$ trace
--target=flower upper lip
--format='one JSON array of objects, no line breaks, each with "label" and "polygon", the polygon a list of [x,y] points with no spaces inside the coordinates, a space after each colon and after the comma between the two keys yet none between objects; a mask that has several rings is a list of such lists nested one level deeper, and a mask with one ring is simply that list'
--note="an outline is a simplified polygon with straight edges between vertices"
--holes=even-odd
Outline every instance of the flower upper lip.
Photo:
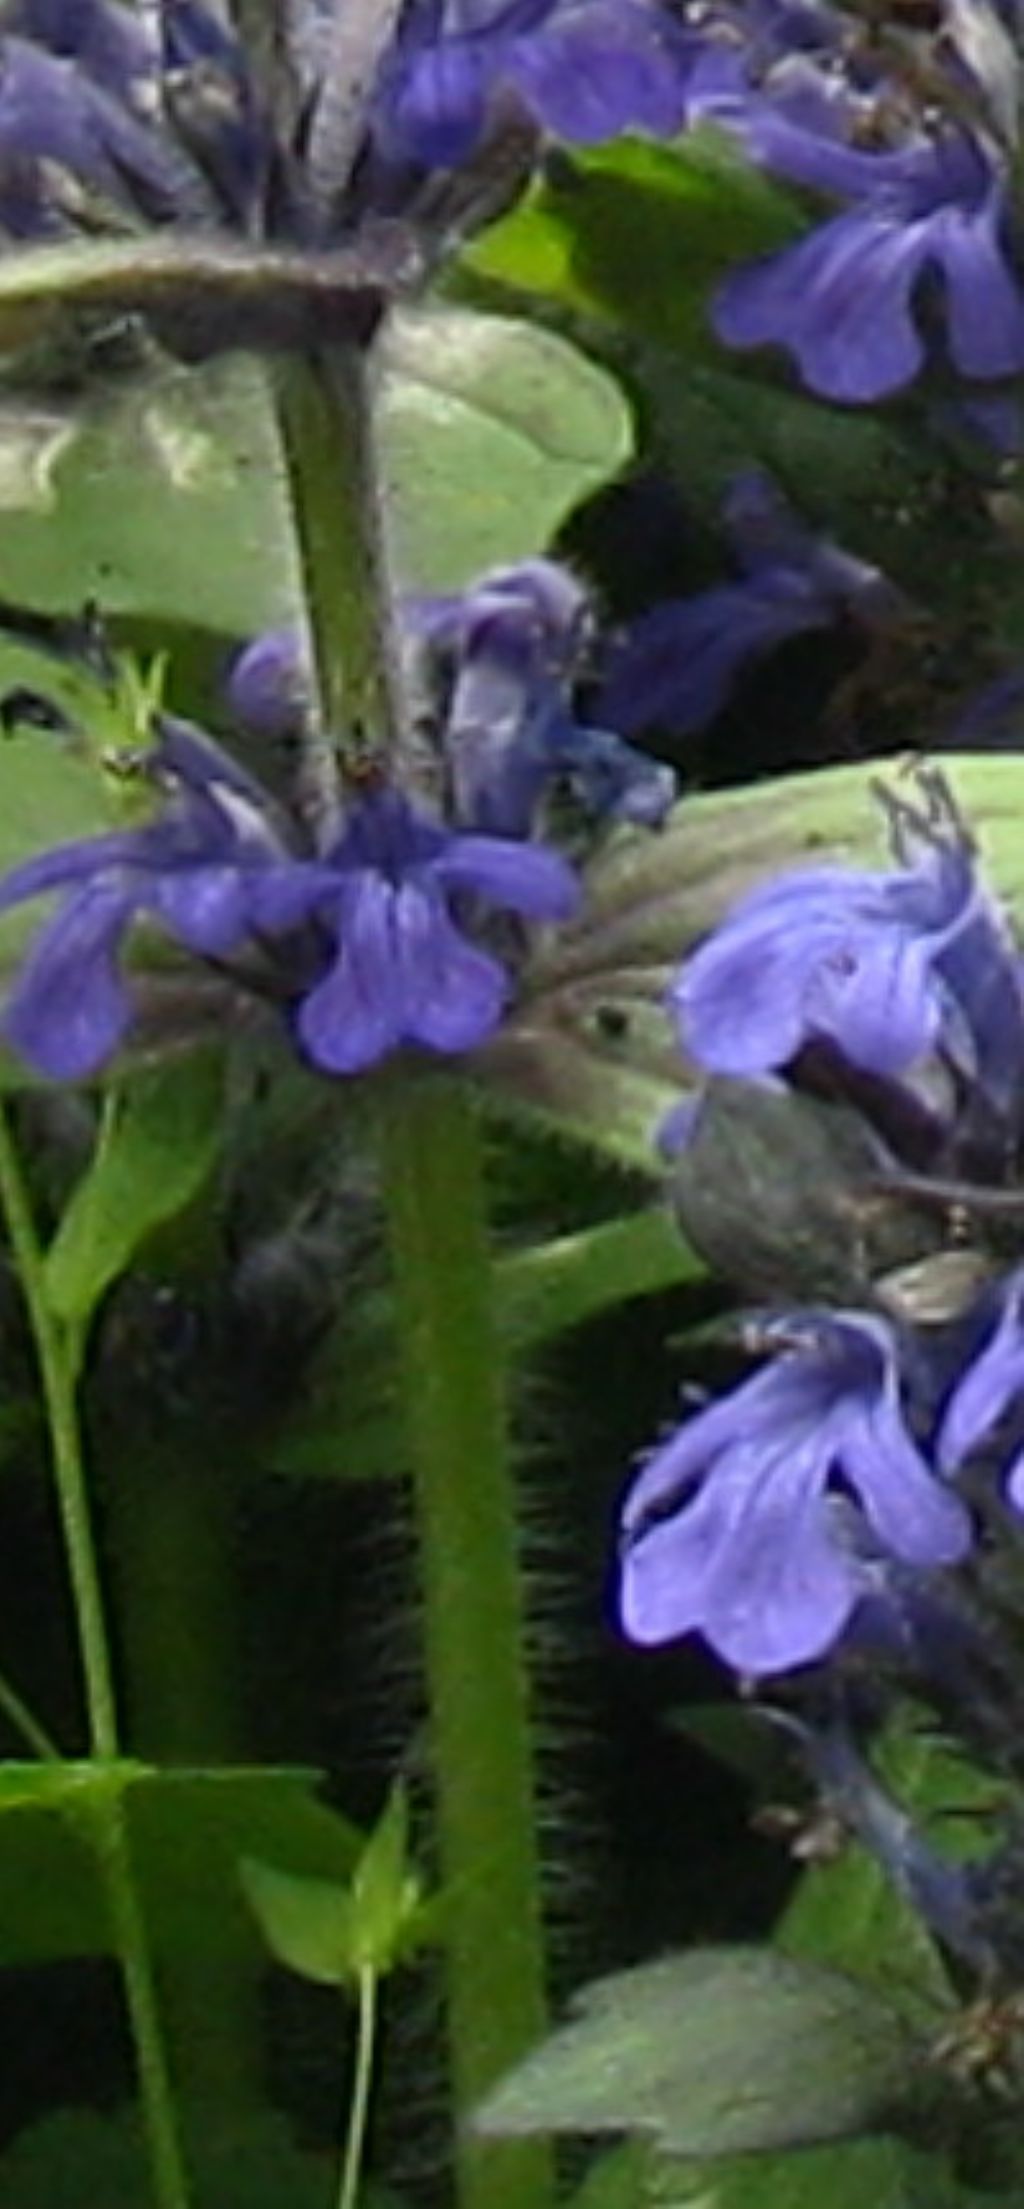
[{"label": "flower upper lip", "polygon": [[962,1501],[931,1467],[908,1428],[901,1400],[898,1338],[887,1322],[870,1314],[796,1313],[784,1322],[788,1341],[775,1360],[720,1400],[693,1415],[643,1466],[625,1502],[622,1617],[632,1638],[656,1643],[696,1629],[737,1669],[756,1674],[788,1669],[824,1655],[842,1632],[862,1593],[859,1568],[830,1515],[828,1496],[837,1479],[855,1496],[878,1547],[917,1565],[953,1564],[971,1547],[971,1519]]},{"label": "flower upper lip", "polygon": [[55,1079],[81,1078],[95,1072],[120,1044],[132,1018],[132,1002],[118,965],[125,935],[137,917],[154,919],[179,943],[198,956],[228,963],[244,983],[254,955],[276,976],[276,995],[292,1005],[297,1038],[314,1064],[328,1072],[355,1072],[408,1041],[442,1051],[466,1051],[487,1039],[500,1018],[511,986],[506,961],[473,935],[488,910],[542,921],[568,917],[579,897],[576,873],[560,853],[530,841],[448,828],[387,783],[353,796],[344,827],[318,851],[295,848],[280,831],[275,810],[250,777],[198,731],[172,720],[149,761],[165,793],[162,813],[137,828],[83,840],[30,859],[0,880],[0,911],[54,890],[66,894],[30,949],[7,1003],[4,1032],[30,1063]]}]

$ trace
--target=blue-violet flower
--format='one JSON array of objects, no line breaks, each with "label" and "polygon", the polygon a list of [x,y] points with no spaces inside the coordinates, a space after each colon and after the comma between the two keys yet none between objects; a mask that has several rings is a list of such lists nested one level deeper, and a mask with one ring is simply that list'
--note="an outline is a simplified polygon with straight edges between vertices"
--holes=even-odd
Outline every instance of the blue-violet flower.
[{"label": "blue-violet flower", "polygon": [[842,1520],[831,1502],[837,1487],[855,1498],[880,1549],[917,1566],[949,1565],[964,1557],[972,1541],[969,1515],[960,1497],[930,1468],[903,1418],[896,1334],[884,1320],[854,1312],[794,1315],[774,1325],[777,1353],[773,1361],[720,1400],[694,1414],[648,1458],[628,1494],[624,1508],[621,1610],[625,1631],[638,1642],[660,1643],[697,1630],[736,1671],[754,1676],[780,1672],[824,1656],[841,1635],[859,1599],[862,1583],[855,1547],[842,1540]]},{"label": "blue-violet flower", "polygon": [[501,102],[514,102],[545,130],[571,143],[590,144],[632,129],[668,137],[681,127],[685,110],[684,63],[687,48],[663,0],[414,0],[381,78],[375,109],[375,133],[385,155],[427,168],[457,168],[472,155]]},{"label": "blue-violet flower", "polygon": [[683,599],[660,602],[633,621],[611,653],[597,701],[597,714],[626,736],[655,725],[686,735],[707,725],[721,710],[743,666],[792,637],[848,620],[867,630],[885,624],[899,609],[903,600],[878,569],[814,533],[798,518],[768,474],[752,469],[732,481],[724,508],[724,520],[742,578]]},{"label": "blue-violet flower", "polygon": [[899,1077],[938,1048],[999,1107],[1012,1107],[1024,1069],[1024,972],[1002,916],[978,877],[975,855],[942,783],[928,784],[931,816],[889,800],[897,854],[903,864],[886,873],[831,866],[795,871],[749,893],[683,967],[670,996],[684,1046],[712,1071],[743,1076],[781,1070],[809,1043],[825,1037],[855,1066],[880,1076]]},{"label": "blue-violet flower", "polygon": [[443,1053],[462,1053],[487,1040],[499,1021],[511,986],[506,960],[473,935],[485,932],[491,911],[542,921],[564,918],[579,896],[575,873],[558,852],[522,841],[452,831],[384,781],[353,796],[343,825],[320,852],[294,851],[270,801],[199,733],[173,723],[151,762],[170,792],[161,815],[139,828],[83,840],[28,860],[0,880],[0,911],[56,889],[66,896],[30,950],[15,983],[2,1023],[5,1036],[35,1069],[58,1080],[95,1073],[126,1036],[134,1006],[119,965],[125,935],[136,918],[155,920],[178,944],[285,1006],[304,1055],[323,1072],[348,1074],[371,1065],[405,1042]]}]

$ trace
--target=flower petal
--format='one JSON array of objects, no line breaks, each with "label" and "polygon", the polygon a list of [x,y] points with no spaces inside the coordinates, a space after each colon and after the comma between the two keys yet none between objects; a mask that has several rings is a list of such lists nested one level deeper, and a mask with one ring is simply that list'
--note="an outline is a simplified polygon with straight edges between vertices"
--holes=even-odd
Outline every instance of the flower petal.
[{"label": "flower petal", "polygon": [[499,910],[512,911],[534,919],[555,921],[569,918],[577,910],[581,895],[580,883],[570,863],[557,852],[541,845],[513,839],[466,834],[453,838],[447,850],[432,864],[431,875],[448,889],[473,891]]},{"label": "flower petal", "polygon": [[822,1496],[823,1474],[812,1444],[802,1452],[782,1447],[770,1456],[740,1444],[716,1468],[693,1503],[670,1520],[653,1525],[626,1553],[623,1563],[622,1614],[627,1633],[640,1642],[661,1642],[696,1628],[728,1663],[741,1672],[762,1675],[786,1670],[823,1655],[839,1636],[858,1596],[854,1568],[830,1537]]},{"label": "flower petal", "polygon": [[354,880],[338,907],[338,952],[326,976],[303,998],[296,1017],[296,1031],[312,1062],[328,1073],[351,1074],[376,1063],[402,1041],[404,1007],[400,979],[396,970],[392,934],[394,890],[377,875],[367,872]]},{"label": "flower petal", "polygon": [[1016,374],[1024,365],[1024,294],[1004,255],[997,232],[1001,211],[998,197],[993,196],[975,213],[951,206],[936,220],[932,244],[946,277],[946,312],[950,351],[958,369],[966,376],[984,379]]},{"label": "flower petal", "polygon": [[235,949],[250,927],[248,885],[245,873],[239,867],[210,865],[184,868],[155,879],[145,901],[181,943],[199,955],[220,956]]},{"label": "flower petal", "polygon": [[598,717],[628,736],[656,724],[683,736],[702,728],[720,712],[743,665],[793,636],[831,623],[835,609],[809,589],[787,597],[749,582],[716,586],[689,599],[663,602],[636,619],[612,655],[596,707]]},{"label": "flower petal", "polygon": [[549,28],[511,43],[505,65],[509,78],[547,129],[574,144],[597,144],[630,129],[668,137],[681,127],[687,105],[680,58],[670,45],[671,28],[668,16],[629,0],[583,0],[583,4],[555,9]]},{"label": "flower petal", "polygon": [[1024,1271],[1017,1271],[1007,1284],[1001,1314],[987,1341],[968,1366],[947,1401],[936,1443],[937,1460],[943,1471],[950,1475],[960,1470],[976,1450],[980,1448],[1014,1402],[1024,1397]]},{"label": "flower petal", "polygon": [[20,969],[3,1017],[3,1031],[14,1048],[35,1068],[54,1080],[75,1080],[96,1073],[119,1045],[131,1018],[132,1006],[115,964],[120,941],[134,910],[134,899],[120,887],[101,881],[89,884],[68,900],[40,933]]},{"label": "flower petal", "polygon": [[894,1373],[889,1373],[884,1390],[863,1405],[858,1418],[850,1421],[842,1440],[841,1465],[879,1541],[892,1554],[909,1564],[930,1567],[957,1563],[969,1552],[972,1536],[972,1521],[962,1499],[935,1477],[905,1427],[897,1399]]},{"label": "flower petal", "polygon": [[403,1034],[439,1052],[460,1053],[485,1042],[499,1022],[510,988],[505,970],[496,959],[471,944],[455,927],[439,895],[429,896],[418,885],[408,884],[395,893],[393,918],[396,962],[403,1004]]},{"label": "flower petal", "polygon": [[910,381],[922,366],[924,347],[912,313],[912,290],[930,252],[927,225],[908,223],[896,216],[860,206],[837,217],[785,252],[757,261],[728,277],[716,295],[713,317],[717,333],[724,343],[745,347],[773,342],[795,354],[804,383],[822,396],[856,404],[881,399]]}]

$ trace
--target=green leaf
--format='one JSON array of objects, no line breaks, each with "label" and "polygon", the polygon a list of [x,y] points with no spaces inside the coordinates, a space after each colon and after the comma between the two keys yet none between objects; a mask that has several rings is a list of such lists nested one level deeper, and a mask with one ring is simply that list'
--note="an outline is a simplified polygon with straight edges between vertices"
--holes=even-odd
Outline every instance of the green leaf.
[{"label": "green leaf", "polygon": [[690,1703],[668,1709],[663,1722],[755,1792],[762,1801],[775,1799],[788,1776],[786,1750],[780,1734],[748,1705],[735,1700],[715,1703]]},{"label": "green leaf", "polygon": [[897,2010],[874,1991],[838,1974],[759,1948],[700,1949],[597,1982],[580,1997],[579,2014],[498,2085],[477,2116],[477,2126],[490,2137],[556,2131],[651,2133],[664,2154],[707,2157],[830,2140],[881,2130],[907,2090],[918,2049]]},{"label": "green leaf", "polygon": [[224,1769],[157,1771],[77,1765],[58,1767],[7,1766],[7,1803],[0,1779],[0,1958],[11,1964],[113,1953],[114,1945],[103,1887],[91,1843],[91,1819],[102,1810],[102,1791],[116,1781],[122,1788],[129,1836],[149,1926],[157,1949],[174,1955],[259,1955],[258,1934],[238,1890],[237,1864],[246,1853],[264,1855],[289,1872],[342,1880],[349,1876],[361,1843],[351,1827],[312,1798],[318,1775],[300,1770]]},{"label": "green leaf", "polygon": [[[65,411],[65,431],[32,498],[25,496],[16,478],[0,480],[0,594],[22,604],[66,612],[93,598],[106,614],[139,613],[237,635],[290,620],[297,602],[297,580],[278,448],[264,373],[257,364],[237,357],[191,371],[172,366],[129,383],[90,387]],[[18,441],[18,412],[9,402],[0,418],[8,448]]]},{"label": "green leaf", "polygon": [[8,1814],[28,1810],[57,1810],[88,1831],[95,1816],[123,1795],[128,1788],[153,1775],[151,1767],[127,1758],[114,1761],[93,1759],[46,1762],[7,1760],[0,1764],[0,1821]]},{"label": "green leaf", "polygon": [[656,1293],[703,1275],[703,1265],[687,1247],[665,1209],[645,1208],[621,1219],[604,1222],[523,1250],[499,1261],[494,1275],[500,1322],[513,1349],[520,1353],[548,1341],[611,1307],[637,1296]]},{"label": "green leaf", "polygon": [[84,1327],[108,1287],[122,1275],[149,1234],[183,1210],[200,1191],[210,1172],[222,1140],[224,1109],[224,1070],[221,1055],[203,1051],[172,1061],[108,1094],[94,1158],[73,1192],[45,1259],[45,1290],[52,1313],[62,1321]]},{"label": "green leaf", "polygon": [[[107,613],[152,617],[239,636],[296,619],[300,598],[289,511],[266,374],[258,363],[235,357],[190,370],[171,367],[127,385],[89,389],[64,416],[52,409],[50,440],[40,449],[36,416],[23,417],[34,465],[0,467],[0,597],[62,611],[94,597]],[[513,319],[451,307],[423,307],[397,314],[382,363],[380,419],[397,561],[406,588],[443,590],[461,587],[483,568],[536,553],[578,501],[623,466],[633,451],[630,408],[613,379],[562,339]],[[0,415],[0,450],[18,451],[20,417],[11,404]]]},{"label": "green leaf", "polygon": [[[777,380],[774,360],[738,369],[732,357],[693,361],[652,347],[631,355],[628,381],[661,462],[678,482],[688,512],[719,536],[724,498],[735,476],[757,462],[773,475],[804,518],[850,550],[875,563],[931,610],[940,604],[961,619],[984,569],[997,553],[990,525],[965,500],[962,480],[951,486],[939,452],[915,422],[831,405]],[[891,682],[900,684],[904,714],[915,701],[922,685],[922,630],[908,608],[907,666],[895,656],[900,633],[895,618],[890,632]],[[937,529],[950,549],[937,575],[934,548]]]},{"label": "green leaf", "polygon": [[582,2183],[571,2196],[571,2209],[646,2209],[652,2195],[652,2155],[648,2142],[628,2141],[616,2148],[602,2154],[592,2163]]},{"label": "green leaf", "polygon": [[713,282],[739,260],[790,241],[807,225],[797,202],[747,163],[724,133],[699,128],[674,146],[627,138],[574,156],[551,170],[503,220],[489,227],[465,252],[462,264],[473,274],[622,325],[627,332],[688,353],[714,346],[707,315],[707,296]]},{"label": "green leaf", "polygon": [[312,1365],[302,1395],[281,1431],[271,1438],[273,1471],[297,1479],[356,1481],[401,1477],[407,1465],[407,1447],[403,1421],[393,1387],[394,1359],[393,1311],[389,1295],[370,1291],[359,1299],[358,1307],[344,1312],[337,1327],[329,1331]]},{"label": "green leaf", "polygon": [[[786,246],[807,230],[809,217],[799,201],[750,165],[727,134],[700,127],[672,146],[626,139],[561,160],[506,217],[472,242],[460,264],[472,296],[500,284],[571,326],[582,318],[590,344],[616,362],[638,403],[657,459],[678,478],[688,512],[717,531],[729,478],[758,461],[773,472],[809,519],[889,569],[908,588],[962,616],[981,579],[979,552],[1000,575],[1005,597],[1007,560],[980,508],[973,523],[959,470],[951,483],[947,454],[909,408],[897,416],[830,405],[794,387],[778,350],[765,348],[740,362],[714,338],[710,304],[719,279],[741,262]],[[936,573],[934,529],[944,523],[947,555]]]},{"label": "green leaf", "polygon": [[422,1900],[420,1881],[407,1860],[407,1807],[403,1788],[395,1787],[358,1860],[348,1888],[284,1874],[271,1865],[248,1858],[240,1866],[243,1888],[273,1954],[291,1969],[315,1982],[336,1985],[357,1981],[365,1972],[383,1976],[425,1936],[434,1913]]},{"label": "green leaf", "polygon": [[239,1868],[243,1889],[266,1942],[276,1960],[303,1977],[320,1984],[341,1985],[353,1978],[353,1909],[350,1891],[333,1883],[288,1874],[254,1858],[244,1858]]},{"label": "green leaf", "polygon": [[[0,2160],[0,2189],[6,2209],[82,2209],[87,2202],[97,2209],[153,2209],[152,2181],[142,2124],[137,2112],[127,2109],[111,2117],[80,2110],[60,2112],[20,2134]],[[197,2203],[217,2209],[325,2209],[332,2187],[332,2167],[328,2159],[300,2153],[289,2137],[284,2119],[272,2113],[230,2114],[216,2107],[187,2108],[183,2111],[189,2171],[198,2179]]]},{"label": "green leaf", "polygon": [[[24,729],[0,737],[0,868],[3,872],[46,847],[108,830],[112,824],[111,794],[93,760],[50,732]],[[0,645],[0,694],[24,680],[25,656]],[[5,916],[5,938],[13,922]],[[37,685],[39,662],[33,661]],[[24,915],[17,915],[24,933]]]},{"label": "green leaf", "polygon": [[[889,861],[883,818],[871,788],[889,763],[870,762],[682,800],[657,837],[625,829],[589,869],[581,917],[550,938],[532,961],[517,1011],[474,1064],[495,1100],[653,1179],[661,1176],[653,1145],[660,1121],[692,1086],[664,1006],[667,989],[679,962],[753,885],[795,867],[833,862],[884,867]],[[1024,851],[1019,826],[1024,800],[1024,768],[1017,758],[972,756],[942,762],[960,807],[976,832],[988,876],[1019,918],[1024,919]]]},{"label": "green leaf", "polygon": [[800,2149],[792,2152],[724,2160],[697,2168],[666,2163],[656,2169],[648,2188],[647,2209],[824,2209],[939,2209],[970,2209],[984,2198],[960,2188],[945,2158],[926,2154],[894,2139],[868,2139]]},{"label": "green leaf", "polygon": [[432,307],[398,317],[387,345],[381,421],[384,452],[394,500],[393,522],[400,574],[407,583],[436,591],[460,588],[489,566],[529,556],[548,542],[572,507],[625,466],[634,450],[630,409],[616,381],[563,339],[519,320]]},{"label": "green leaf", "polygon": [[[913,1995],[931,2005],[936,2028],[951,2002],[950,1984],[937,1949],[911,1904],[900,1895],[869,1853],[852,1841],[836,1859],[811,1865],[803,1875],[778,1927],[777,1937],[789,1953],[856,1970],[857,1974],[906,1998]],[[896,1713],[872,1758],[882,1780],[909,1814],[934,1835],[936,1846],[951,1854],[963,1854],[965,1840],[976,1848],[987,1846],[985,1826],[969,1812],[992,1812],[992,1783],[922,1727],[909,1706]],[[962,1814],[957,1819],[948,1816],[951,1804]]]},{"label": "green leaf", "polygon": [[[937,2031],[950,2003],[949,1986],[935,1948],[910,1905],[897,1893],[872,1857],[852,1842],[833,1860],[813,1864],[803,1873],[776,1935],[787,1953],[851,1971],[906,2004],[916,2003],[926,2029]],[[958,2182],[945,2160],[896,2139],[874,2139],[765,2158],[691,2172],[662,2168],[651,2198],[674,2209],[699,2200],[706,2209],[818,2209],[823,2201],[832,2209],[964,2209],[981,2198]],[[877,1759],[902,1804],[923,1819],[949,1806],[991,1801],[991,1787],[946,1748],[910,1725],[906,1714],[892,1724]]]}]

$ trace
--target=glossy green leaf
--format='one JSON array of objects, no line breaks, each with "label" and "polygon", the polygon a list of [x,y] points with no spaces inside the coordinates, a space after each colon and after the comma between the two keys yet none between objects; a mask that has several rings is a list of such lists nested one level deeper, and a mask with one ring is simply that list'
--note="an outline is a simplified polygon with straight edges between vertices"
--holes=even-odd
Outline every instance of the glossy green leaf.
[{"label": "glossy green leaf", "polygon": [[537,2133],[623,2131],[652,2135],[664,2154],[708,2157],[837,2139],[883,2129],[894,2107],[907,2092],[917,2049],[897,2009],[876,1992],[840,1975],[761,1948],[698,1949],[597,1982],[580,1997],[578,2014],[497,2086],[477,2117],[478,2128],[491,2137]]},{"label": "glossy green leaf", "polygon": [[554,164],[512,212],[473,241],[463,260],[472,273],[624,325],[631,334],[692,353],[712,345],[705,301],[712,282],[738,260],[782,244],[799,234],[806,221],[794,199],[747,164],[724,133],[708,129],[691,132],[673,146],[628,137]]},{"label": "glossy green leaf", "polygon": [[[834,862],[883,867],[889,862],[882,813],[872,794],[881,763],[870,762],[682,800],[657,837],[624,830],[589,869],[581,917],[550,937],[530,967],[519,1008],[475,1065],[496,1099],[644,1174],[661,1178],[652,1140],[662,1119],[692,1085],[665,1010],[666,991],[679,961],[753,885],[794,867]],[[1012,911],[1024,917],[1024,852],[1019,825],[1024,803],[1024,767],[1014,757],[951,757],[942,764],[964,813],[976,831],[987,874]]]},{"label": "glossy green leaf", "polygon": [[[89,388],[65,411],[51,404],[44,438],[35,415],[25,416],[26,452],[17,466],[22,417],[11,402],[0,413],[0,597],[66,611],[93,597],[107,613],[131,613],[241,636],[297,618],[297,571],[280,455],[262,366],[236,357],[193,370],[171,367],[124,385]],[[536,553],[576,503],[625,464],[632,451],[631,411],[613,379],[564,340],[514,319],[450,307],[423,307],[397,315],[383,361],[379,405],[392,528],[401,576],[411,589],[451,589],[465,583],[484,567]]]},{"label": "glossy green leaf", "polygon": [[148,1235],[183,1210],[198,1194],[209,1174],[223,1139],[224,1069],[220,1055],[197,1052],[142,1074],[108,1095],[94,1157],[74,1190],[45,1258],[44,1288],[51,1311],[64,1322],[84,1326],[108,1287],[124,1273]]}]

